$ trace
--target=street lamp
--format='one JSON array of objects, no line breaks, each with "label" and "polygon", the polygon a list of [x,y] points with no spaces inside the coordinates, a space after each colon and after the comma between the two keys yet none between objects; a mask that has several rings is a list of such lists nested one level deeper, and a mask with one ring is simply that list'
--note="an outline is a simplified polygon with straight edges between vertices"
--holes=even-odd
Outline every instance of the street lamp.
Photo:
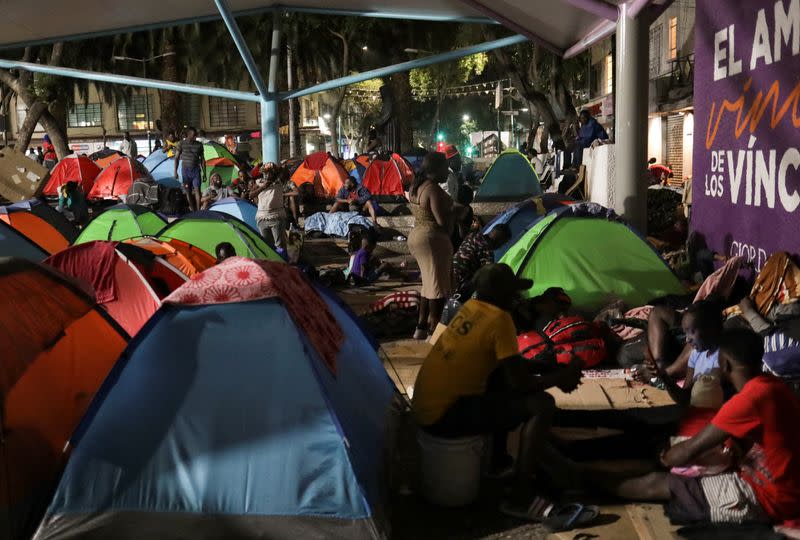
[{"label": "street lamp", "polygon": [[[173,50],[169,52],[147,58],[135,58],[124,56],[113,56],[111,61],[125,61],[138,62],[142,64],[142,74],[143,78],[147,78],[147,72],[146,67],[147,63],[165,57],[172,56],[176,54]],[[152,152],[151,133],[151,124],[149,98],[149,90],[145,87],[145,111],[147,131],[148,149],[148,153]]]},{"label": "street lamp", "polygon": [[464,114],[462,117],[462,121],[464,122],[468,122],[470,119],[470,115],[468,114]]}]

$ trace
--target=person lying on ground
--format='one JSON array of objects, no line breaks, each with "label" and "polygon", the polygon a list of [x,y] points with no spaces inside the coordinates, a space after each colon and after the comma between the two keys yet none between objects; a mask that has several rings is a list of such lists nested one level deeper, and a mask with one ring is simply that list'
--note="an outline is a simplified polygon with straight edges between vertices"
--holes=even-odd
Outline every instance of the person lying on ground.
[{"label": "person lying on ground", "polygon": [[554,398],[544,390],[554,387],[570,393],[580,384],[581,370],[578,364],[555,366],[551,372],[537,376],[530,371],[530,363],[520,357],[514,323],[510,313],[520,298],[520,292],[533,286],[531,280],[517,278],[511,268],[504,264],[491,264],[480,269],[474,277],[476,297],[467,301],[436,342],[424,362],[415,382],[412,403],[415,418],[421,429],[436,437],[456,438],[486,434],[493,434],[493,471],[500,471],[510,466],[512,460],[507,451],[508,433],[522,425],[517,459],[512,469],[515,480],[512,500],[502,508],[517,515],[530,509],[535,498],[532,479],[537,467],[548,472],[555,482],[566,488],[573,486],[576,479],[570,477],[564,459],[549,444],[548,435],[555,406]]},{"label": "person lying on ground", "polygon": [[228,197],[233,197],[234,193],[230,186],[223,186],[223,182],[220,174],[215,172],[211,176],[209,183],[209,186],[203,194],[201,200],[201,209],[205,210],[212,204]]},{"label": "person lying on ground", "polygon": [[361,247],[356,253],[352,255],[348,272],[348,278],[354,285],[359,286],[370,284],[391,271],[392,267],[390,263],[379,261],[374,261],[372,255],[376,246],[375,234],[364,234],[361,239]]},{"label": "person lying on ground", "polygon": [[[655,377],[661,378],[673,399],[682,404],[688,403],[694,381],[701,375],[714,373],[719,366],[717,342],[723,326],[722,311],[720,305],[711,298],[694,303],[681,314],[677,311],[666,306],[656,306],[649,316],[647,331],[647,352],[644,368],[636,371],[637,380],[648,381]],[[683,388],[678,387],[675,380],[682,378],[686,379]]]},{"label": "person lying on ground", "polygon": [[487,265],[494,263],[494,251],[509,241],[511,237],[510,228],[505,224],[497,224],[488,234],[478,233],[469,234],[463,241],[454,255],[452,264],[455,290],[463,299],[472,295],[472,280],[478,270]]},{"label": "person lying on ground", "polygon": [[361,213],[365,210],[377,227],[377,220],[376,215],[377,209],[377,205],[373,199],[371,193],[366,187],[358,185],[354,177],[349,176],[344,185],[337,193],[334,203],[331,207],[329,212],[334,213],[340,211],[353,211]]},{"label": "person lying on ground", "polygon": [[528,332],[534,330],[541,333],[547,324],[566,315],[572,306],[572,300],[562,287],[550,287],[540,295],[524,301],[514,313],[514,319],[519,333]]},{"label": "person lying on ground", "polygon": [[80,226],[84,225],[89,221],[88,206],[83,191],[77,182],[73,181],[69,181],[62,185],[59,190],[58,211],[64,214],[71,221]]},{"label": "person lying on ground", "polygon": [[718,339],[720,376],[734,386],[737,392],[718,412],[708,426],[691,439],[673,446],[660,457],[664,467],[680,467],[691,463],[701,454],[732,439],[735,443],[732,448],[744,451],[735,471],[712,476],[693,478],[658,472],[635,478],[616,478],[605,472],[585,475],[599,488],[626,499],[648,501],[668,501],[667,513],[673,521],[682,523],[709,522],[789,521],[800,518],[800,433],[795,424],[800,415],[800,400],[784,382],[762,372],[763,339],[751,330],[731,329],[723,332]]},{"label": "person lying on ground", "polygon": [[231,243],[227,242],[223,242],[216,245],[215,249],[216,259],[216,265],[231,257],[236,256],[236,252],[234,247]]}]

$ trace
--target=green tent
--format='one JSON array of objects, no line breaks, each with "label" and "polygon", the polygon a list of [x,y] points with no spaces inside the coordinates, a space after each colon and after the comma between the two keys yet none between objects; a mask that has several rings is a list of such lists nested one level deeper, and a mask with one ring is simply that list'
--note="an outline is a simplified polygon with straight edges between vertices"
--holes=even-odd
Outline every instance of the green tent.
[{"label": "green tent", "polygon": [[630,307],[643,305],[661,296],[685,294],[685,290],[673,272],[648,243],[624,223],[601,216],[581,215],[582,205],[555,210],[537,223],[505,253],[500,262],[508,264],[518,276],[532,279],[535,285],[525,294],[530,297],[538,295],[551,287],[562,287],[571,297],[576,308],[583,311],[593,311],[601,308],[616,299],[623,299]]},{"label": "green tent", "polygon": [[532,165],[525,155],[514,149],[508,149],[501,153],[490,166],[483,178],[475,197],[475,202],[500,201],[520,201],[524,199],[542,194],[540,182]]},{"label": "green tent", "polygon": [[239,172],[238,166],[233,162],[224,158],[218,158],[211,161],[207,162],[205,176],[202,180],[201,189],[203,193],[206,190],[211,177],[215,173],[219,173],[222,179],[223,185],[230,186],[238,176]]},{"label": "green tent", "polygon": [[265,241],[262,237],[245,223],[230,215],[212,211],[199,211],[188,214],[182,218],[175,221],[159,233],[158,238],[162,240],[177,239],[193,245],[214,256],[216,252],[216,246],[224,241],[232,244],[238,256],[275,261],[284,261]]},{"label": "green tent", "polygon": [[203,144],[204,155],[204,159],[208,161],[219,158],[225,158],[237,164],[237,158],[223,145],[214,141],[210,141]]},{"label": "green tent", "polygon": [[160,216],[147,207],[135,205],[118,204],[107,209],[96,217],[84,228],[75,241],[74,245],[98,240],[105,241],[122,241],[132,238],[144,236],[153,236],[166,226],[167,222]]}]

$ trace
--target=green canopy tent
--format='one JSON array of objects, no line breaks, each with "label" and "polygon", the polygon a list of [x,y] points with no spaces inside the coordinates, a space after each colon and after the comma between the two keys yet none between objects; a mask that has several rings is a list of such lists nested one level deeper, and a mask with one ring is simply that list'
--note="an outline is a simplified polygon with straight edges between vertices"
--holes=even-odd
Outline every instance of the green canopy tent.
[{"label": "green canopy tent", "polygon": [[223,145],[214,141],[208,141],[203,144],[204,158],[207,161],[219,158],[227,159],[237,164],[237,158]]},{"label": "green canopy tent", "polygon": [[73,244],[75,245],[93,241],[122,241],[132,238],[155,235],[167,225],[167,221],[146,206],[119,204],[110,207],[93,219],[83,230]]},{"label": "green canopy tent", "polygon": [[571,297],[576,308],[583,311],[594,311],[619,298],[631,306],[644,305],[654,299],[668,295],[680,295],[686,292],[675,275],[665,262],[643,238],[609,211],[598,205],[579,204],[555,210],[537,223],[507,251],[500,261],[509,265],[517,275],[534,281],[534,286],[525,293],[530,297],[538,295],[551,287],[562,287]]},{"label": "green canopy tent", "polygon": [[158,233],[158,239],[163,240],[177,239],[199,248],[214,256],[216,251],[216,246],[224,241],[232,244],[238,256],[282,262],[283,260],[256,232],[245,223],[230,215],[212,211],[199,211],[188,214],[182,218],[175,221]]},{"label": "green canopy tent", "polygon": [[475,202],[502,201],[520,201],[526,198],[541,195],[542,191],[538,176],[529,160],[521,153],[515,149],[508,149],[501,153],[490,166],[485,175],[475,197]]}]

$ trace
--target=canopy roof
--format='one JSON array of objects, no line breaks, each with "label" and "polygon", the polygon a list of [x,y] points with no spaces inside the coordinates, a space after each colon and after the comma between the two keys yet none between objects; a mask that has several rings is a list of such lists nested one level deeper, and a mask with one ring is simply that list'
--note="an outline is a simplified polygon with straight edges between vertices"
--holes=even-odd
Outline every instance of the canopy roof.
[{"label": "canopy roof", "polygon": [[[497,21],[526,36],[548,44],[554,49],[563,52],[580,41],[600,24],[616,18],[616,0],[606,2],[602,0],[436,0],[340,0],[228,0],[229,7],[235,14],[249,14],[278,9],[335,14],[411,19],[492,23]],[[0,47],[67,38],[84,37],[101,33],[112,33],[215,19],[219,17],[215,1],[175,0],[166,3],[160,0],[140,0],[134,3],[114,3],[112,8],[104,0],[77,0],[70,2],[43,0],[35,3],[13,2],[5,7],[5,31],[0,38]],[[40,24],[42,12],[48,13],[47,24]],[[103,14],[97,17],[85,17],[86,13]]]}]

